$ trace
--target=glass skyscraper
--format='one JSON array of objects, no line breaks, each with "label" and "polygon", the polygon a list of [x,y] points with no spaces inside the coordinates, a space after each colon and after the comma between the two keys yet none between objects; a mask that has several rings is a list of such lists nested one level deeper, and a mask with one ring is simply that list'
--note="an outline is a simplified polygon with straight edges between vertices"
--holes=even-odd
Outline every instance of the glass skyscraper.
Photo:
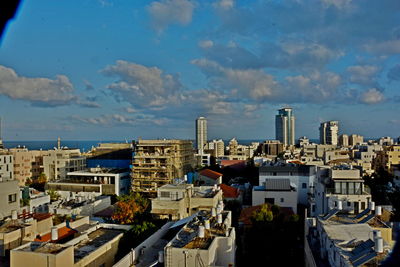
[{"label": "glass skyscraper", "polygon": [[278,140],[285,145],[295,145],[295,118],[293,115],[292,108],[283,108],[278,110],[278,115],[276,115],[276,119],[275,123],[276,129],[276,139]]},{"label": "glass skyscraper", "polygon": [[199,154],[202,154],[205,146],[207,142],[207,122],[206,118],[202,117],[199,117],[196,121],[196,147],[198,151]]}]

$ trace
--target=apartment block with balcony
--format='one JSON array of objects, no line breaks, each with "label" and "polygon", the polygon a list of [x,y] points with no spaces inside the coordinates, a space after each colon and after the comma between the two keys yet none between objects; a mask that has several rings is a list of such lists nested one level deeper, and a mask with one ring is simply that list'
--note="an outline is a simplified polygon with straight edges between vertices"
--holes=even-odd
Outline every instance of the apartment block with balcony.
[{"label": "apartment block with balcony", "polygon": [[364,181],[361,177],[360,170],[351,168],[351,166],[336,166],[331,168],[325,166],[318,168],[318,181],[316,184],[312,199],[310,199],[311,203],[311,211],[313,215],[318,215],[327,213],[337,205],[338,201],[343,202],[343,210],[351,214],[356,214],[360,213],[368,208],[368,204],[371,200],[371,196],[369,188],[364,183]]},{"label": "apartment block with balcony", "polygon": [[215,207],[222,200],[223,196],[222,190],[217,187],[211,186],[204,186],[194,187],[193,184],[170,184],[159,187],[157,190],[157,198],[152,199],[151,203],[152,207],[151,212],[155,217],[162,218],[167,218],[171,220],[178,220],[192,215],[201,210],[210,210]]},{"label": "apartment block with balcony", "polygon": [[27,179],[32,179],[38,178],[40,174],[44,171],[43,166],[43,156],[49,153],[47,151],[37,150],[29,150],[23,147],[13,148],[9,149],[13,156],[14,162],[14,175],[15,179],[19,181],[19,186],[24,186]]},{"label": "apartment block with balcony", "polygon": [[157,192],[157,188],[163,185],[173,183],[174,178],[182,178],[187,173],[193,169],[195,165],[195,160],[194,153],[191,141],[181,140],[167,140],[140,140],[136,143],[135,154],[133,161],[131,179],[132,177],[132,187],[133,191],[154,194]]},{"label": "apartment block with balcony", "polygon": [[89,194],[94,193],[94,195],[120,195],[129,193],[130,189],[130,174],[129,169],[105,168],[90,168],[85,170],[70,172],[68,172],[66,178],[55,181],[48,182],[47,187],[48,190],[54,190],[58,192],[62,195],[68,196],[72,192],[79,192],[83,194]]},{"label": "apartment block with balcony", "polygon": [[67,173],[70,172],[84,170],[86,167],[86,157],[82,156],[79,149],[71,149],[61,148],[59,149],[49,150],[47,154],[43,156],[43,171],[49,181],[64,179],[67,177]]}]

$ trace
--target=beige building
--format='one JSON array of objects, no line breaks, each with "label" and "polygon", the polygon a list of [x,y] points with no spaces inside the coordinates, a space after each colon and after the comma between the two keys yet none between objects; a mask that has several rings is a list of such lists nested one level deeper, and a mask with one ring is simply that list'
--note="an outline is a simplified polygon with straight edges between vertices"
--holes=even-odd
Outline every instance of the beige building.
[{"label": "beige building", "polygon": [[14,161],[14,178],[19,181],[19,186],[24,186],[27,179],[32,179],[38,178],[43,171],[43,156],[47,154],[47,151],[33,150],[30,151],[26,148],[12,148],[8,150],[12,153]]},{"label": "beige building", "polygon": [[211,210],[211,208],[216,207],[218,203],[222,200],[222,190],[212,186],[204,186],[194,187],[193,184],[180,184],[176,185],[172,184],[168,184],[157,188],[157,198],[151,200],[152,206],[151,213],[159,218],[168,218],[171,220],[181,219],[192,215],[201,210]]},{"label": "beige building", "polygon": [[14,175],[13,174],[13,155],[5,150],[0,150],[0,180],[9,180],[13,179]]},{"label": "beige building", "polygon": [[37,237],[33,242],[27,243],[12,250],[10,254],[10,267],[23,267],[29,262],[30,267],[40,267],[44,266],[53,267],[71,267],[98,266],[111,267],[115,262],[115,255],[117,254],[119,242],[125,231],[130,228],[126,226],[103,224],[99,224],[89,221],[87,216],[84,222],[78,224],[71,221],[70,226],[51,227],[51,232],[42,236],[40,241]]},{"label": "beige building", "polygon": [[182,178],[188,172],[192,170],[195,165],[194,151],[193,150],[191,141],[181,140],[139,140],[136,145],[136,152],[133,160],[132,177],[132,187],[133,191],[139,192],[156,193],[158,187],[166,184],[173,183],[173,179],[178,178]]},{"label": "beige building", "polygon": [[49,181],[57,180],[66,178],[68,172],[79,171],[85,169],[86,165],[86,159],[81,153],[79,149],[68,149],[60,148],[62,149],[49,150],[45,156],[43,156],[43,161],[44,173]]},{"label": "beige building", "polygon": [[231,211],[223,211],[213,214],[208,211],[201,211],[197,217],[188,222],[164,248],[164,267],[207,266],[235,266],[235,252],[236,248],[235,241],[235,230],[231,225]]},{"label": "beige building", "polygon": [[221,139],[217,140],[214,140],[210,142],[208,142],[205,151],[208,153],[217,158],[219,157],[223,157],[224,155],[225,145],[223,140]]},{"label": "beige building", "polygon": [[18,185],[18,181],[14,180],[7,180],[3,179],[5,180],[0,181],[0,219],[10,216],[13,210],[17,211],[20,207],[20,191]]},{"label": "beige building", "polygon": [[320,124],[320,129],[319,127],[320,133],[320,144],[324,144],[337,145],[338,143],[338,139],[339,125],[338,121],[328,121]]},{"label": "beige building", "polygon": [[352,146],[360,145],[364,143],[364,137],[360,135],[354,134],[352,134],[349,138],[349,145]]},{"label": "beige building", "polygon": [[17,215],[15,210],[14,217],[10,221],[4,222],[0,227],[0,256],[5,256],[7,252],[21,245],[34,240],[36,236],[44,233],[50,230],[53,225],[52,218],[50,214],[23,214]]},{"label": "beige building", "polygon": [[339,141],[338,141],[340,146],[346,147],[349,146],[349,136],[345,134],[343,134],[339,136]]},{"label": "beige building", "polygon": [[391,165],[395,165],[400,164],[400,145],[395,145],[391,146],[385,147],[383,151],[378,151],[376,155],[376,157],[373,162],[374,169],[377,170],[380,168],[382,168],[386,171],[391,173],[392,174],[394,173],[393,166]]}]

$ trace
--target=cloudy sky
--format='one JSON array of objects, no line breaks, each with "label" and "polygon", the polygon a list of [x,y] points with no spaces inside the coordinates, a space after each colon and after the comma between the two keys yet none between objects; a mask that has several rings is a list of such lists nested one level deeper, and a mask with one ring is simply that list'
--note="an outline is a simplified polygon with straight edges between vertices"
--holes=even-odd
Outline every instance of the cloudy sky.
[{"label": "cloudy sky", "polygon": [[98,0],[64,1],[42,0],[22,2],[15,20],[9,24],[0,44],[0,115],[3,119],[3,138],[7,140],[48,140],[60,137],[66,140],[118,140],[142,138],[194,138],[194,119],[199,116],[207,116],[209,123],[209,138],[274,139],[274,116],[278,108],[289,105],[295,109],[297,136],[317,137],[319,122],[327,120],[339,120],[341,133],[356,133],[371,137],[400,136],[400,0],[269,0],[259,1],[221,0],[217,1],[193,0],[168,0],[148,1]]}]

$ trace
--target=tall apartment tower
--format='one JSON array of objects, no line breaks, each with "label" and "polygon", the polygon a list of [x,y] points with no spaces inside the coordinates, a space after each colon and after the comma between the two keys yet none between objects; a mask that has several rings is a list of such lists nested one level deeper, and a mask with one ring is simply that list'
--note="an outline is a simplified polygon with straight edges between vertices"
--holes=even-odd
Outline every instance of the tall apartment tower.
[{"label": "tall apartment tower", "polygon": [[276,115],[276,122],[275,120],[276,126],[276,139],[280,141],[285,145],[295,145],[295,118],[293,115],[292,108],[283,108],[278,110],[278,115]]},{"label": "tall apartment tower", "polygon": [[320,129],[319,127],[320,133],[320,142],[321,144],[338,145],[338,139],[339,125],[338,121],[328,121],[320,124]]},{"label": "tall apartment tower", "polygon": [[202,154],[204,150],[204,147],[207,143],[207,121],[205,117],[198,117],[200,118],[196,119],[196,147],[198,151],[199,154]]}]

